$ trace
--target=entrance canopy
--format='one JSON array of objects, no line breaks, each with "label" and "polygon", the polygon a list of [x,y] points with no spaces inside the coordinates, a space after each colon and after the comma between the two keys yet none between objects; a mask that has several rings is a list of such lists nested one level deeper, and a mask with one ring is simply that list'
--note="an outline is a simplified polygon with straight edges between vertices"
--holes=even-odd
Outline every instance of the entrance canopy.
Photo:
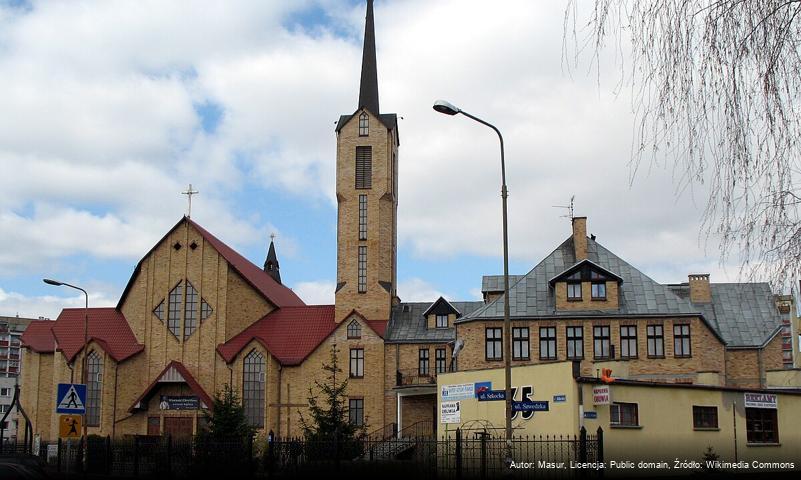
[{"label": "entrance canopy", "polygon": [[147,410],[147,406],[150,399],[160,387],[166,384],[184,384],[188,386],[194,395],[198,397],[200,401],[200,407],[207,409],[213,404],[211,398],[204,390],[182,363],[175,361],[171,361],[165,368],[145,390],[129,409],[130,413]]}]

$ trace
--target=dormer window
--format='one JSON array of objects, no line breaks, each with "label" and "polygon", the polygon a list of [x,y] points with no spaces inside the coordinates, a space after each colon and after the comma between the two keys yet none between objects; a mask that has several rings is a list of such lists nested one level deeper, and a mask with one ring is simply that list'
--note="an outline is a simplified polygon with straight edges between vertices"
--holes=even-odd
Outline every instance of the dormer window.
[{"label": "dormer window", "polygon": [[593,300],[606,300],[606,282],[596,282],[591,283],[591,295]]},{"label": "dormer window", "polygon": [[359,117],[359,136],[369,136],[369,116],[363,111]]},{"label": "dormer window", "polygon": [[574,283],[567,283],[567,299],[570,301],[578,301],[582,299],[582,286],[580,282]]},{"label": "dormer window", "polygon": [[448,315],[437,314],[436,317],[436,328],[448,328]]},{"label": "dormer window", "polygon": [[359,322],[353,319],[350,323],[347,328],[347,337],[350,339],[356,339],[361,338],[361,326]]}]

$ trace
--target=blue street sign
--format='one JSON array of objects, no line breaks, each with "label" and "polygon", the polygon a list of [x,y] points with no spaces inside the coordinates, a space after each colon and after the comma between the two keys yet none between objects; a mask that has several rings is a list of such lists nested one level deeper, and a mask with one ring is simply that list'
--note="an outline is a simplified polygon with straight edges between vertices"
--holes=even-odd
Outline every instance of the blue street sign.
[{"label": "blue street sign", "polygon": [[86,396],[86,385],[82,384],[58,384],[57,391],[56,413],[63,414],[76,414],[81,415],[85,414]]},{"label": "blue street sign", "polygon": [[584,418],[587,419],[597,419],[597,412],[593,411],[585,411],[584,414]]},{"label": "blue street sign", "polygon": [[527,400],[529,401],[512,402],[512,410],[517,412],[536,411],[549,411],[549,401],[535,401]]},{"label": "blue street sign", "polygon": [[559,403],[566,402],[566,395],[562,394],[563,395],[554,395],[553,398],[554,403]]},{"label": "blue street sign", "polygon": [[483,391],[478,394],[478,401],[501,401],[505,400],[505,391],[501,390],[486,390],[488,391]]}]

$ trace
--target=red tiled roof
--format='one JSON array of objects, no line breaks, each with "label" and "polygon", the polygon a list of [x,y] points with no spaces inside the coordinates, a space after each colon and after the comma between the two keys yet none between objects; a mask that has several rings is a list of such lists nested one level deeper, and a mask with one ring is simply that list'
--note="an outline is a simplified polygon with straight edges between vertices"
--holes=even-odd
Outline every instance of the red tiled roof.
[{"label": "red tiled roof", "polygon": [[116,307],[121,308],[141,269],[142,263],[172,232],[184,222],[187,222],[194,227],[207,242],[212,245],[234,270],[242,276],[244,280],[269,301],[278,307],[291,306],[302,306],[306,304],[290,289],[279,283],[263,270],[251,262],[192,220],[184,216],[178,223],[170,229],[138,263]]},{"label": "red tiled roof", "polygon": [[285,307],[271,312],[225,343],[218,346],[217,350],[226,362],[231,362],[241,350],[245,348],[252,340],[258,341],[283,365],[298,365],[335,330],[338,325],[334,320],[334,305],[318,305],[317,306]]},{"label": "red tiled roof", "polygon": [[371,329],[375,331],[376,334],[383,338],[384,337],[388,321],[384,320],[365,320],[365,321]]},{"label": "red tiled roof", "polygon": [[173,360],[157,375],[151,383],[129,408],[129,412],[133,413],[137,410],[144,409],[140,403],[146,403],[153,394],[160,380],[173,366],[183,378],[185,382],[190,388],[193,393],[198,396],[208,409],[212,409],[213,403],[212,399],[205,391],[181,362]]},{"label": "red tiled roof", "polygon": [[[89,308],[88,313],[88,340],[97,342],[115,361],[120,362],[143,350],[144,346],[138,343],[125,318],[121,312],[111,306],[102,308]],[[64,354],[68,362],[72,361],[83,348],[84,342],[84,308],[64,308],[52,326],[52,334],[57,343],[58,350]]]},{"label": "red tiled roof", "polygon": [[42,353],[51,353],[55,351],[55,341],[52,332],[52,328],[55,322],[51,320],[32,320],[25,330],[21,338],[22,344],[35,352]]},{"label": "red tiled roof", "polygon": [[306,304],[290,289],[279,283],[271,276],[210,233],[191,219],[186,218],[187,222],[197,229],[207,242],[211,244],[242,277],[272,303],[278,307],[295,306],[302,306]]}]

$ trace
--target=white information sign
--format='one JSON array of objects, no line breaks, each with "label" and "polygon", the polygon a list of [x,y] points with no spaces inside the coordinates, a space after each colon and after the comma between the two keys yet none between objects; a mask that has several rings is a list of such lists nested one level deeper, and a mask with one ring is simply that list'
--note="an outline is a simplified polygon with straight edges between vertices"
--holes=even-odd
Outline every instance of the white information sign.
[{"label": "white information sign", "polygon": [[754,408],[777,409],[777,398],[776,394],[760,393],[744,393],[744,402],[746,408]]},{"label": "white information sign", "polygon": [[471,399],[475,397],[474,383],[463,383],[465,384],[443,385],[441,389],[441,399],[443,402],[450,401],[464,400]]},{"label": "white information sign", "polygon": [[603,386],[599,386],[593,387],[593,405],[609,405],[611,401],[610,387],[608,384]]},{"label": "white information sign", "polygon": [[441,419],[440,423],[451,424],[461,424],[461,416],[460,401],[442,401],[441,404]]}]

